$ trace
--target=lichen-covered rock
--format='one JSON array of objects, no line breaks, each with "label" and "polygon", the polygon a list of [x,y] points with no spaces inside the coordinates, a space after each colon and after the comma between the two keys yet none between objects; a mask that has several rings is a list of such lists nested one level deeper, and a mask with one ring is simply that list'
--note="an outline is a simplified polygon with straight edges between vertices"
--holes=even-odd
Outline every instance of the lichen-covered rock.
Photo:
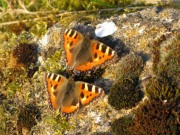
[{"label": "lichen-covered rock", "polygon": [[[109,64],[98,77],[87,81],[103,88],[106,94],[102,101],[93,104],[86,107],[82,113],[69,119],[68,123],[63,120],[58,118],[59,113],[49,108],[48,103],[48,94],[44,85],[44,72],[56,72],[60,73],[65,71],[66,67],[65,55],[63,48],[63,35],[65,28],[63,25],[51,27],[47,33],[43,41],[43,45],[39,45],[38,52],[38,60],[36,64],[34,55],[29,59],[32,53],[26,53],[30,55],[24,55],[24,51],[16,51],[18,55],[14,55],[16,59],[11,59],[10,55],[17,42],[20,45],[25,43],[20,41],[20,37],[26,37],[29,41],[30,37],[26,32],[16,37],[12,34],[0,34],[0,38],[3,42],[0,48],[0,80],[1,84],[0,89],[0,98],[2,99],[0,102],[0,119],[3,123],[0,127],[0,133],[5,134],[12,134],[17,133],[16,125],[19,112],[21,106],[25,106],[30,103],[35,102],[41,112],[42,120],[30,129],[33,134],[71,134],[106,133],[111,134],[111,122],[128,114],[132,114],[131,109],[127,110],[125,108],[130,108],[135,106],[140,99],[138,92],[140,92],[139,83],[143,82],[144,78],[148,78],[143,90],[149,89],[150,94],[149,99],[158,99],[156,104],[154,101],[144,107],[140,107],[140,115],[135,111],[135,127],[132,128],[132,132],[145,133],[146,127],[149,132],[154,134],[159,133],[167,133],[171,134],[177,132],[170,129],[176,129],[174,122],[177,122],[174,116],[179,114],[173,111],[177,106],[173,97],[173,93],[169,92],[167,98],[157,98],[155,92],[162,88],[162,83],[154,82],[159,87],[150,86],[151,80],[148,76],[160,78],[166,78],[171,83],[163,84],[168,91],[174,90],[174,86],[179,90],[179,47],[180,11],[172,8],[165,8],[153,7],[132,13],[116,15],[110,17],[109,19],[115,22],[118,29],[113,35],[102,38],[97,38],[94,33],[95,25],[108,20],[94,16],[90,20],[90,15],[81,19],[79,14],[77,15],[73,14],[75,20],[68,27],[76,30],[84,34],[89,34],[91,39],[95,39],[100,41],[109,46],[117,52],[119,59],[117,63]],[[9,66],[14,67],[19,57],[23,64],[21,71],[17,70],[9,69]],[[108,97],[117,104],[117,108],[122,110],[116,110],[108,104]],[[24,67],[24,63],[30,69],[37,66],[36,70],[32,71],[30,77]],[[161,128],[155,130],[151,129],[157,127],[160,121]],[[72,21],[71,16],[65,17],[68,22]],[[150,118],[154,118],[152,124],[148,125]],[[115,94],[109,93],[110,89],[113,91],[116,87]],[[145,124],[138,126],[139,121]],[[29,62],[23,62],[26,57]],[[29,67],[30,63],[35,63]],[[160,91],[159,95],[164,95]],[[165,131],[166,126],[169,131]],[[155,115],[154,111],[159,113]],[[80,80],[83,78],[76,78]],[[170,85],[173,85],[172,89]]]}]

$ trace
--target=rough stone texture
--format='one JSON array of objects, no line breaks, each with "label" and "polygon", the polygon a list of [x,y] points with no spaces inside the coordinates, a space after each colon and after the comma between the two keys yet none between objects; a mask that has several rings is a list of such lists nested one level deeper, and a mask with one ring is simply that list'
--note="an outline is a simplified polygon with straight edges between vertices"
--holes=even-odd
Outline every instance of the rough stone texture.
[{"label": "rough stone texture", "polygon": [[[142,57],[145,63],[145,66],[140,78],[141,79],[148,76],[156,76],[152,69],[153,62],[152,57],[151,46],[163,36],[170,37],[174,31],[178,32],[180,28],[180,11],[175,9],[166,9],[155,7],[154,8],[150,8],[140,11],[133,13],[125,14],[109,18],[108,19],[114,21],[118,29],[113,35],[106,37],[102,38],[102,39],[95,37],[94,32],[96,24],[101,23],[108,20],[101,19],[97,22],[93,23],[85,24],[78,22],[72,23],[69,27],[77,30],[84,34],[89,33],[92,39],[96,39],[108,45],[113,48],[117,52],[119,56],[120,61],[124,56],[130,52],[136,53]],[[131,113],[131,110],[121,110],[117,111],[108,105],[107,101],[108,93],[102,100],[95,104],[90,105],[86,107],[82,113],[69,119],[69,123],[73,125],[75,124],[75,129],[64,132],[69,135],[80,134],[104,133],[111,134],[110,129],[111,122],[115,119]],[[104,74],[102,79],[99,79],[94,82],[96,85],[101,86],[106,89],[107,94],[108,89],[111,87],[111,81],[116,81],[116,72],[114,72],[114,69],[117,68],[117,63],[112,66],[108,67]],[[52,129],[46,128],[46,133],[51,133]],[[56,44],[62,45],[64,42],[60,41]],[[60,31],[61,34],[64,31],[60,30]],[[45,50],[40,53],[46,52]]]}]

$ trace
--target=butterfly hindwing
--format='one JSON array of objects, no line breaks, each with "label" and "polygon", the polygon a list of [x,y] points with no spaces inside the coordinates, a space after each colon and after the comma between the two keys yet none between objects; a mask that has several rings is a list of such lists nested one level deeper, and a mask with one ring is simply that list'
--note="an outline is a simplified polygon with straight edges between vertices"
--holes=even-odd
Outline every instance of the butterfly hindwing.
[{"label": "butterfly hindwing", "polygon": [[80,71],[84,71],[94,69],[101,67],[103,68],[104,67],[108,64],[110,64],[107,62],[110,62],[117,58],[117,55],[115,51],[109,47],[102,43],[95,40],[92,40],[90,45],[93,47],[91,47],[92,49],[92,61],[88,61],[82,65],[77,66],[76,69],[76,70]]},{"label": "butterfly hindwing", "polygon": [[103,89],[91,84],[83,82],[76,82],[77,87],[79,91],[80,97],[80,101],[83,106],[87,105],[92,102],[96,100],[97,99],[98,99],[104,95],[104,93]]},{"label": "butterfly hindwing", "polygon": [[76,105],[66,106],[62,107],[61,110],[62,114],[66,116],[69,116],[74,114],[77,113],[78,109],[79,111],[79,101]]},{"label": "butterfly hindwing", "polygon": [[57,104],[57,97],[58,91],[58,87],[64,83],[64,82],[68,80],[64,77],[60,75],[52,73],[46,73],[45,76],[45,81],[47,89],[49,96],[50,101],[53,108],[55,109],[59,109],[60,106]]}]

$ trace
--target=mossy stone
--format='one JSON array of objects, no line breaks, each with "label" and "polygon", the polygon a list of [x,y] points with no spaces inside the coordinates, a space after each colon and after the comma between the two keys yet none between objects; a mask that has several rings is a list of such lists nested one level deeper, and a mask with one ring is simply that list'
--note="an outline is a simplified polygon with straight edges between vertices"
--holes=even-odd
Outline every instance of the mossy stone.
[{"label": "mossy stone", "polygon": [[28,67],[28,65],[29,67],[31,63],[35,63],[37,61],[37,57],[38,49],[37,50],[38,46],[36,44],[32,44],[24,43],[26,44],[21,44],[17,46],[17,47],[13,49],[12,54],[13,57],[16,58],[17,58],[17,64],[22,64]]},{"label": "mossy stone", "polygon": [[25,128],[29,131],[32,130],[30,129],[38,123],[36,122],[41,120],[41,115],[40,111],[35,105],[31,104],[30,104],[26,106],[20,111],[18,118],[17,125],[19,134],[23,134],[22,133],[23,128]]},{"label": "mossy stone", "polygon": [[157,74],[158,74],[163,77],[166,78],[172,79],[170,80],[176,83],[180,80],[180,67],[179,69],[180,65],[180,34],[178,34],[173,40],[172,38],[171,44],[166,48],[167,52],[165,53],[167,53],[162,59],[162,61],[158,64],[157,69]]},{"label": "mossy stone", "polygon": [[133,122],[132,121],[132,117],[127,116],[114,120],[111,126],[111,130],[113,134],[114,135],[131,135],[130,127],[132,126]]},{"label": "mossy stone", "polygon": [[116,72],[117,76],[117,79],[122,79],[126,78],[134,80],[135,79],[139,78],[139,76],[142,70],[143,70],[144,64],[143,59],[141,58],[142,57],[135,54],[131,53],[122,58],[118,64]]},{"label": "mossy stone", "polygon": [[116,109],[119,110],[125,108],[127,109],[130,108],[134,107],[138,101],[139,102],[141,99],[141,95],[140,91],[136,91],[136,87],[137,83],[132,81],[133,80],[126,79],[125,80],[121,80],[117,82],[111,87],[108,99],[108,103]]},{"label": "mossy stone", "polygon": [[151,78],[149,81],[148,86],[147,84],[145,94],[151,99],[165,101],[163,100],[170,102],[168,101],[173,101],[177,100],[177,99],[180,95],[179,91],[176,84],[172,84],[171,81],[166,78]]}]

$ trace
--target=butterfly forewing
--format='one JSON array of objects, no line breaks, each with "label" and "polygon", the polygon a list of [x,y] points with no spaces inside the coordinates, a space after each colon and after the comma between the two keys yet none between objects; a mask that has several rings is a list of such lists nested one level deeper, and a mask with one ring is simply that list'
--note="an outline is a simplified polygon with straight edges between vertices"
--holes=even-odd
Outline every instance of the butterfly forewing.
[{"label": "butterfly forewing", "polygon": [[68,80],[64,77],[60,75],[52,73],[46,73],[45,76],[45,81],[47,89],[49,96],[50,101],[53,108],[55,109],[59,109],[60,106],[57,104],[57,97],[58,87],[64,82]]},{"label": "butterfly forewing", "polygon": [[93,53],[94,59],[93,63],[94,61],[94,66],[98,66],[105,65],[105,63],[106,63],[116,57],[117,57],[117,55],[115,51],[108,46],[107,46],[104,44],[100,42],[93,40],[92,43],[92,47],[93,51],[92,49]]},{"label": "butterfly forewing", "polygon": [[73,55],[71,51],[70,51],[74,46],[78,45],[78,42],[82,40],[81,39],[83,38],[83,35],[80,33],[74,30],[70,29],[66,29],[65,33],[64,34],[64,47],[66,52],[66,56],[68,64],[70,64],[72,60]]},{"label": "butterfly forewing", "polygon": [[97,99],[103,96],[104,94],[104,93],[103,89],[91,84],[83,82],[76,82],[76,84],[78,88],[80,96],[80,101],[82,105],[87,105]]}]

